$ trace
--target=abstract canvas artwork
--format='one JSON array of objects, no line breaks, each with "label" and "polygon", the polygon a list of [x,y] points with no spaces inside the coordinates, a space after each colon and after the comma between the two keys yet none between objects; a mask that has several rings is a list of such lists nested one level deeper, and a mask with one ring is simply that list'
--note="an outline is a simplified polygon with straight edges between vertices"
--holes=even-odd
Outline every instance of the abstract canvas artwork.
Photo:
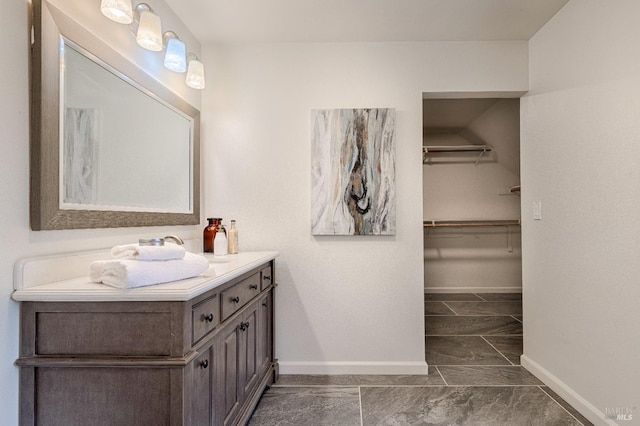
[{"label": "abstract canvas artwork", "polygon": [[97,120],[98,114],[96,109],[88,108],[65,108],[64,144],[63,187],[63,199],[65,203],[80,204],[94,204],[96,199],[97,183],[97,172],[96,168],[98,151],[97,140]]},{"label": "abstract canvas artwork", "polygon": [[312,235],[395,235],[395,193],[395,108],[373,109],[324,109],[311,111],[311,209]]}]

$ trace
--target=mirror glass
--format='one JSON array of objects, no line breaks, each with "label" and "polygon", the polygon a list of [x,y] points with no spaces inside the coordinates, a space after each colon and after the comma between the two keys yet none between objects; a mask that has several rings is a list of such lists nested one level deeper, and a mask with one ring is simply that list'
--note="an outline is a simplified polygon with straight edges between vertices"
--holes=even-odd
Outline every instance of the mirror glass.
[{"label": "mirror glass", "polygon": [[136,84],[87,52],[62,37],[61,46],[63,60],[61,64],[62,89],[60,104],[62,138],[61,209],[153,211],[181,213],[192,213],[192,182],[193,120]]}]

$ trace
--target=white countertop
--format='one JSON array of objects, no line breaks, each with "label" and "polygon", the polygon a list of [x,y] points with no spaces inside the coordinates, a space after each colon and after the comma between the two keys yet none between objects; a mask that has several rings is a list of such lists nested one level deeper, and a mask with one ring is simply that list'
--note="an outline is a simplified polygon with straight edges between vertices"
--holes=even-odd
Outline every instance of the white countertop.
[{"label": "white countertop", "polygon": [[130,289],[120,289],[97,283],[91,282],[88,275],[62,279],[59,277],[71,274],[68,269],[88,271],[90,262],[101,256],[100,251],[87,254],[78,253],[21,260],[14,267],[14,292],[11,297],[17,301],[73,302],[78,301],[96,302],[113,301],[186,301],[217,287],[277,257],[279,253],[274,251],[264,252],[242,252],[238,254],[223,256],[204,255],[211,261],[209,270],[198,277],[168,283]]}]

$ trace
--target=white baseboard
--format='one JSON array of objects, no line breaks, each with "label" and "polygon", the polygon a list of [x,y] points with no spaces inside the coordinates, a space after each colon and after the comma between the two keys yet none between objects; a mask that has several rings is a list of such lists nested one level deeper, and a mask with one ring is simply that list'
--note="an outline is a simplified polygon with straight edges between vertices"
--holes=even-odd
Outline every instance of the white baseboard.
[{"label": "white baseboard", "polygon": [[285,361],[279,360],[279,374],[323,375],[428,375],[428,366],[426,362],[319,362]]},{"label": "white baseboard", "polygon": [[619,426],[614,420],[606,418],[605,414],[586,400],[571,388],[537,363],[525,355],[521,355],[521,365],[535,376],[595,425],[610,426]]},{"label": "white baseboard", "polygon": [[522,287],[467,287],[425,287],[424,290],[425,293],[522,293]]}]

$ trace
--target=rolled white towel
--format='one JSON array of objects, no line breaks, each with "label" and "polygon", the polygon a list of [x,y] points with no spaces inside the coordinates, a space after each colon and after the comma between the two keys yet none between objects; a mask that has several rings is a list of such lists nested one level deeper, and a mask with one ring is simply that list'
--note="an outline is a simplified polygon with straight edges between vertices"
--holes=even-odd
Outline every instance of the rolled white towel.
[{"label": "rolled white towel", "polygon": [[183,246],[171,243],[163,246],[142,246],[138,244],[131,244],[115,246],[111,250],[111,255],[115,258],[123,258],[149,261],[160,260],[165,260],[184,259],[186,251]]},{"label": "rolled white towel", "polygon": [[108,285],[119,288],[133,288],[169,282],[198,276],[209,268],[209,262],[205,257],[186,252],[183,259],[150,262],[130,259],[117,259],[91,262],[89,276],[91,281]]}]

